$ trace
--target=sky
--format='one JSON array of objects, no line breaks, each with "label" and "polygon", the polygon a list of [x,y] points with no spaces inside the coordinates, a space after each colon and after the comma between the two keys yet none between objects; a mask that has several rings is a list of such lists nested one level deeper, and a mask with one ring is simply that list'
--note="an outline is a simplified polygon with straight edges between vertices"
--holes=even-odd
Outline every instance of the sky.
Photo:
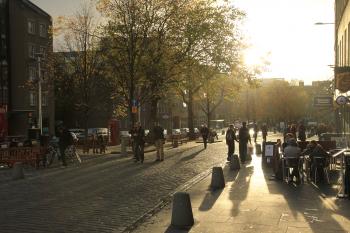
[{"label": "sky", "polygon": [[[252,66],[263,64],[262,60],[267,60],[270,64],[262,75],[260,76],[264,78],[279,78],[303,80],[307,85],[316,80],[326,80],[331,79],[333,75],[333,71],[329,66],[334,64],[334,53],[333,49],[334,41],[334,25],[315,25],[316,22],[330,23],[334,21],[334,0],[230,0],[233,5],[245,11],[247,15],[242,28],[249,47],[245,53],[245,59],[247,64]],[[33,0],[31,1],[50,14],[54,18],[61,15],[72,15],[84,0]]]}]

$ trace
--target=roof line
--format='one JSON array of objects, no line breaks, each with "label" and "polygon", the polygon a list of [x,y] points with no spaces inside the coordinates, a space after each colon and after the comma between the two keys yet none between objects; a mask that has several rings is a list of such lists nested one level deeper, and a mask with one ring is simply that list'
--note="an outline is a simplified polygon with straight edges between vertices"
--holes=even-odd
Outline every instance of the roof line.
[{"label": "roof line", "polygon": [[28,6],[30,8],[38,13],[50,18],[51,20],[51,15],[50,15],[39,7],[31,2],[30,0],[22,0],[22,2]]}]

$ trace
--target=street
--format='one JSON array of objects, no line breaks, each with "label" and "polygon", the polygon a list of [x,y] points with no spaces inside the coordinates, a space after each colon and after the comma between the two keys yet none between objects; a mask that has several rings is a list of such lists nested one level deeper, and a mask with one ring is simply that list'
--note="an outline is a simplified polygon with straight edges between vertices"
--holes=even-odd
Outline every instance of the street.
[{"label": "street", "polygon": [[109,155],[94,159],[80,165],[71,167],[34,171],[34,174],[28,174],[26,180],[0,182],[0,206],[1,210],[0,221],[0,232],[121,232],[132,225],[135,221],[157,205],[161,200],[165,198],[177,188],[208,169],[225,161],[226,157],[226,145],[222,142],[209,144],[207,150],[203,150],[203,144],[190,142],[175,149],[165,149],[165,162],[154,162],[155,158],[154,152],[146,154],[145,164],[136,164],[131,160],[131,156],[123,158],[119,155]]}]

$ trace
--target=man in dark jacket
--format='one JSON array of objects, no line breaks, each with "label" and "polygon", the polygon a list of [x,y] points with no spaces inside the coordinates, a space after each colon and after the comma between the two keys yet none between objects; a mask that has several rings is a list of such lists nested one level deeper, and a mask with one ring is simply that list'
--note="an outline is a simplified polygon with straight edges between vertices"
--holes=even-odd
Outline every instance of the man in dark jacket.
[{"label": "man in dark jacket", "polygon": [[157,157],[155,161],[163,161],[164,159],[164,145],[163,147],[164,141],[164,131],[163,127],[160,126],[159,123],[156,122],[154,127],[153,130],[153,135],[156,148],[157,153]]},{"label": "man in dark jacket", "polygon": [[202,126],[200,131],[201,133],[204,145],[205,150],[207,147],[207,142],[209,134],[209,130],[207,126],[205,124],[203,125]]},{"label": "man in dark jacket", "polygon": [[142,163],[143,163],[144,159],[144,154],[145,134],[144,130],[139,122],[136,122],[134,128],[130,131],[131,137],[132,135],[133,143],[134,155],[135,163],[139,161]]},{"label": "man in dark jacket", "polygon": [[314,174],[316,167],[322,167],[318,171],[319,174],[315,174],[319,177],[317,178],[322,178],[323,176],[323,170],[322,168],[325,167],[328,165],[328,161],[329,157],[328,153],[325,151],[323,147],[314,140],[312,140],[307,146],[306,150],[301,154],[305,155],[309,155],[309,161],[311,166],[308,167],[309,170],[310,168],[311,174]]},{"label": "man in dark jacket", "polygon": [[59,148],[62,162],[62,166],[65,167],[67,166],[65,152],[68,146],[72,145],[73,143],[73,138],[70,132],[64,126],[60,126],[58,129],[59,144]]},{"label": "man in dark jacket", "polygon": [[268,129],[266,124],[264,124],[261,129],[262,133],[263,141],[265,141],[265,143],[267,139]]},{"label": "man in dark jacket", "polygon": [[238,142],[234,128],[233,124],[232,123],[229,127],[229,128],[226,133],[226,143],[228,147],[228,155],[227,160],[230,161],[235,151],[235,141],[237,141]]},{"label": "man in dark jacket", "polygon": [[244,122],[243,121],[242,126],[239,131],[239,150],[240,158],[242,163],[245,163],[246,158],[247,154],[247,148],[248,140],[251,145],[251,140],[248,128],[246,126],[246,122]]},{"label": "man in dark jacket", "polygon": [[306,140],[306,132],[305,132],[306,130],[304,125],[302,124],[300,124],[298,130],[298,139],[301,141],[305,142]]}]

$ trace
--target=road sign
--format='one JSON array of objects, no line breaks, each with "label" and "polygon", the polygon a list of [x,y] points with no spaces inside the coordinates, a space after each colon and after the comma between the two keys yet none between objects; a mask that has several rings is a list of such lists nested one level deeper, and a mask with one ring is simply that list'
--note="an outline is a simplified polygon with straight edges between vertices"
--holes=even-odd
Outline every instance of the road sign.
[{"label": "road sign", "polygon": [[314,97],[314,107],[332,107],[333,105],[333,97],[331,96],[316,96],[318,97]]},{"label": "road sign", "polygon": [[349,99],[347,97],[343,96],[338,96],[336,100],[336,103],[339,105],[345,105],[348,101],[349,103]]}]

